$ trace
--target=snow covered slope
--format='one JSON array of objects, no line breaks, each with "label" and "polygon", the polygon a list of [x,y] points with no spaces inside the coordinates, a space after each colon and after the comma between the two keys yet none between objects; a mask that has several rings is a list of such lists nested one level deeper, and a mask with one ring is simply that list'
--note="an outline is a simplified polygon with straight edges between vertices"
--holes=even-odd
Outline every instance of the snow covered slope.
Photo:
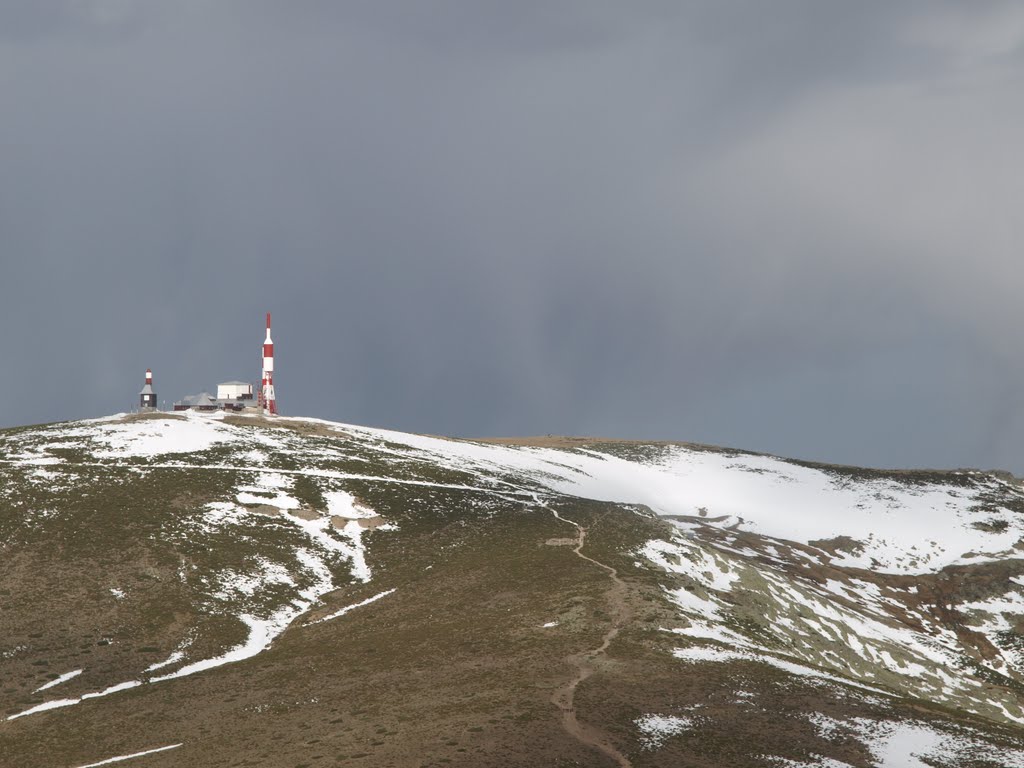
[{"label": "snow covered slope", "polygon": [[[827,469],[804,466],[770,456],[701,450],[680,446],[651,447],[646,455],[618,455],[613,442],[603,450],[514,447],[437,438],[321,422],[325,427],[359,440],[363,446],[401,460],[430,463],[462,472],[487,486],[506,476],[512,488],[528,486],[591,499],[644,505],[656,514],[671,517],[697,517],[718,526],[806,544],[849,538],[853,542],[821,549],[833,565],[898,574],[935,572],[947,566],[997,560],[1022,554],[1017,545],[1024,536],[1024,517],[1009,507],[1021,501],[1020,488],[1004,479],[980,472],[947,473],[938,481],[913,474],[857,478],[842,468]],[[14,457],[22,465],[48,466],[61,461],[51,453],[53,448],[85,449],[97,460],[169,457],[202,452],[214,447],[229,449],[239,468],[249,468],[265,457],[260,449],[291,450],[302,457],[302,447],[287,447],[288,440],[225,424],[222,417],[189,413],[186,418],[126,422],[116,418],[20,435],[28,445]],[[298,471],[341,478],[347,475],[318,470],[318,457],[308,456]],[[60,442],[32,447],[33,438],[60,435]]]},{"label": "snow covered slope", "polygon": [[[389,559],[420,526],[480,523],[529,511],[545,514],[599,503],[646,526],[643,538],[606,549],[638,600],[651,600],[659,618],[646,635],[681,679],[696,670],[763,668],[863,702],[921,702],[974,719],[962,743],[1024,762],[1024,753],[994,746],[983,722],[1012,734],[1024,724],[1024,492],[1014,478],[977,471],[893,472],[810,465],[767,456],[697,446],[582,440],[544,446],[462,441],[304,419],[189,414],[110,418],[0,432],[0,544],[8,559],[0,574],[9,593],[33,584],[0,620],[0,668],[26,670],[24,683],[8,689],[7,723],[159,686],[254,658],[268,649],[291,627],[323,627],[396,599],[411,585],[395,579],[401,568]],[[67,615],[32,616],[28,600],[52,600],[63,588],[36,573],[47,557],[94,564],[69,592],[102,603],[102,614],[129,633],[100,638],[97,663],[74,660],[69,639],[66,666],[30,680],[31,631]],[[698,710],[647,711],[625,721],[639,762],[649,762],[708,723]],[[889,765],[865,734],[886,720],[807,722],[825,742],[834,734],[863,743],[863,759]],[[818,763],[766,755],[764,765],[855,765],[821,755]],[[904,731],[936,737],[936,725],[903,721]],[[958,765],[962,754],[948,751],[928,764]],[[567,619],[536,624],[547,632],[560,632]],[[148,652],[127,653],[129,634]]]},{"label": "snow covered slope", "polygon": [[982,473],[950,473],[939,481],[918,479],[915,475],[859,478],[840,468],[830,470],[810,467],[767,456],[669,446],[617,455],[615,443],[605,444],[604,450],[520,448],[452,441],[363,428],[342,427],[348,434],[404,446],[415,456],[484,477],[510,473],[561,493],[628,504],[643,504],[660,516],[698,517],[719,526],[807,544],[849,537],[853,542],[824,555],[835,565],[894,573],[928,573],[952,565],[1019,556],[1024,550],[1016,546],[1024,536],[1024,518],[1003,504],[1020,504],[1020,489],[1002,479]]}]

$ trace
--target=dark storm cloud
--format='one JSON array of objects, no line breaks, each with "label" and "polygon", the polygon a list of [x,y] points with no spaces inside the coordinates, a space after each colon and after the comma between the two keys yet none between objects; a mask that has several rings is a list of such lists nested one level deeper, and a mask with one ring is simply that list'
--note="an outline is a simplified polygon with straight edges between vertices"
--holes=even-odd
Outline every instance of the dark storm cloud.
[{"label": "dark storm cloud", "polygon": [[146,2],[84,0],[0,5],[0,299],[7,328],[0,424],[105,414],[132,406],[145,367],[153,366],[161,399],[172,400],[230,378],[256,378],[262,311],[275,311],[281,407],[287,412],[421,431],[468,435],[563,432],[698,440],[828,460],[874,464],[999,465],[1021,470],[1023,369],[1016,343],[1022,157],[1014,150],[1024,122],[1019,90],[1024,14],[1016,4],[753,2],[630,3]]}]

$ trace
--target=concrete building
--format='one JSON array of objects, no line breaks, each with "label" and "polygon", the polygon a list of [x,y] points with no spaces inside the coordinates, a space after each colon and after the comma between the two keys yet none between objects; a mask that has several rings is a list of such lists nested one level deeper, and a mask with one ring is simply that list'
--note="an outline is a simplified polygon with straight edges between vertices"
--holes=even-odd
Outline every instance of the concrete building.
[{"label": "concrete building", "polygon": [[218,384],[216,398],[205,391],[197,395],[188,396],[174,403],[174,411],[194,410],[207,412],[221,410],[238,412],[248,408],[256,408],[257,404],[254,398],[252,384],[239,381],[231,381]]},{"label": "concrete building", "polygon": [[217,388],[217,400],[227,401],[246,400],[253,400],[253,386],[249,383],[238,381],[230,381],[219,384]]}]

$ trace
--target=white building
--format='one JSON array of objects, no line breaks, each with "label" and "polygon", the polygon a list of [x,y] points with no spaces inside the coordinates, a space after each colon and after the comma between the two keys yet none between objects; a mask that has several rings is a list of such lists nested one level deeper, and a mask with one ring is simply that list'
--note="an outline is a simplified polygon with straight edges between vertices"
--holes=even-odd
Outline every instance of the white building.
[{"label": "white building", "polygon": [[217,393],[217,400],[251,400],[253,397],[253,388],[251,384],[239,381],[231,381],[218,384]]}]

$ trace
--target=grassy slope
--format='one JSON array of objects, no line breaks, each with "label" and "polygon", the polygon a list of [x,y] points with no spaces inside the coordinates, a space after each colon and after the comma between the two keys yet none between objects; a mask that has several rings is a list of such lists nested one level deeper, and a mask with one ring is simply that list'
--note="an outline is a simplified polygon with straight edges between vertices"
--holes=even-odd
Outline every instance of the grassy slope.
[{"label": "grassy slope", "polygon": [[[0,724],[0,766],[69,766],[183,741],[179,750],[144,758],[149,766],[474,766],[603,765],[605,760],[564,733],[550,694],[571,675],[566,656],[598,645],[610,622],[606,574],[548,540],[573,536],[573,528],[537,506],[487,500],[472,492],[348,480],[344,487],[399,527],[397,531],[367,533],[373,582],[343,586],[288,630],[269,650],[245,662]],[[8,469],[0,517],[0,650],[21,649],[2,661],[2,712],[15,713],[46,699],[76,695],[129,679],[170,653],[185,627],[200,627],[200,657],[215,654],[245,638],[241,624],[203,612],[201,574],[289,547],[293,533],[270,517],[257,520],[255,529],[220,532],[211,539],[194,540],[183,522],[242,481],[246,473],[148,469],[142,473],[116,466],[58,470],[81,474],[75,491],[61,491],[62,483],[38,484]],[[815,753],[867,767],[870,758],[854,738],[821,739],[805,717],[811,711],[837,716],[914,717],[981,727],[996,741],[1015,738],[1015,731],[929,705],[862,695],[853,689],[827,688],[754,662],[687,666],[670,657],[679,640],[659,628],[674,626],[675,613],[660,595],[663,586],[679,586],[669,575],[635,567],[630,552],[651,538],[667,536],[666,524],[612,504],[561,499],[556,509],[589,529],[586,554],[617,567],[628,585],[633,619],[614,642],[599,671],[579,688],[575,703],[581,719],[604,729],[637,766],[763,766],[765,754],[805,760]],[[632,720],[647,712],[691,713],[701,726],[651,752],[641,749]],[[396,473],[350,445],[347,459],[322,462],[325,467]],[[396,593],[330,622],[303,627],[304,622],[392,587]],[[453,483],[466,481],[450,471],[410,464],[405,476]],[[32,690],[55,675],[80,666],[87,672],[55,690],[33,695]],[[297,484],[294,492],[315,506],[321,486],[314,482]],[[115,585],[129,596],[120,602],[108,590]],[[283,455],[274,457],[283,469],[297,468]],[[328,448],[336,441],[311,433]]]}]

